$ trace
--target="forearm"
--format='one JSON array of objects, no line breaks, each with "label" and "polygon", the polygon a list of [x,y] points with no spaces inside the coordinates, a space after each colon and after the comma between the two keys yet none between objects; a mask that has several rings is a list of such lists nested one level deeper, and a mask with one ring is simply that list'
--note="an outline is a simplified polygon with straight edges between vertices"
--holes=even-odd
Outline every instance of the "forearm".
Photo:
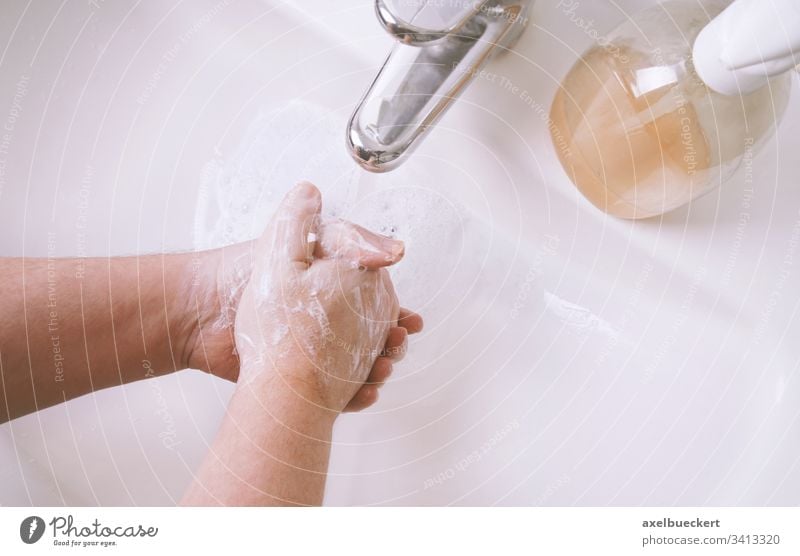
[{"label": "forearm", "polygon": [[183,501],[183,505],[229,505],[233,506],[254,505],[321,505],[330,452],[330,443],[335,414],[313,402],[311,396],[285,383],[276,375],[269,381],[258,379],[245,386],[237,388],[216,438]]},{"label": "forearm", "polygon": [[196,282],[193,277],[198,267],[194,254],[181,254],[97,259],[0,259],[0,358],[3,395],[0,399],[0,421],[5,421],[96,390],[170,372],[186,366],[186,344],[192,325],[191,314],[196,298]]}]

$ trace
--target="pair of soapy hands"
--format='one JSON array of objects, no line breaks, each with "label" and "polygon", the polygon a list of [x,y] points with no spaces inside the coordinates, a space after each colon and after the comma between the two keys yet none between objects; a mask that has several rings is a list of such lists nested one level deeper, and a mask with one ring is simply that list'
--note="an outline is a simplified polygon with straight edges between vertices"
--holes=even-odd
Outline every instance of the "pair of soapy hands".
[{"label": "pair of soapy hands", "polygon": [[[379,388],[392,373],[392,364],[404,356],[407,346],[407,336],[422,330],[422,317],[400,307],[391,279],[385,268],[400,261],[405,253],[403,243],[342,220],[322,220],[321,215],[321,194],[314,185],[303,181],[288,192],[261,237],[245,247],[237,246],[238,254],[221,253],[229,258],[229,265],[221,264],[220,287],[226,290],[219,295],[234,307],[219,307],[222,313],[231,312],[233,328],[207,325],[201,348],[195,350],[216,361],[215,373],[245,386],[256,379],[279,380],[304,399],[334,412],[362,410],[377,401]],[[247,259],[244,273],[231,259]],[[235,351],[231,350],[231,339],[235,344]]]}]

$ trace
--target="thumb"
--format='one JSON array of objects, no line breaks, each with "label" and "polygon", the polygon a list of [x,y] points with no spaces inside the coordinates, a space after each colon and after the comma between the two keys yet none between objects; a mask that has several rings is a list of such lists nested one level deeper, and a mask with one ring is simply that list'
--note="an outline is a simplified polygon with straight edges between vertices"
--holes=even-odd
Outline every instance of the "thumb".
[{"label": "thumb", "polygon": [[317,187],[309,182],[300,182],[288,191],[277,210],[272,220],[273,228],[262,237],[271,243],[263,247],[271,254],[271,258],[282,263],[301,265],[303,269],[307,268],[311,261],[321,208],[321,195]]},{"label": "thumb", "polygon": [[318,258],[331,259],[346,259],[354,265],[370,270],[375,270],[395,264],[403,258],[404,252],[404,242],[374,233],[367,229],[347,221],[337,220],[323,222],[319,228],[319,235],[314,255]]}]

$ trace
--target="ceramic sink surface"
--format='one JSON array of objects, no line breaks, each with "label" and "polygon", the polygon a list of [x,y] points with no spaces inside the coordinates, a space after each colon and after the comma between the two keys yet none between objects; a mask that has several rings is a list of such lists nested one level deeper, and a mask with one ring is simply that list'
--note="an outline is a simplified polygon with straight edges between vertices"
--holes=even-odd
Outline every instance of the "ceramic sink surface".
[{"label": "ceramic sink surface", "polygon": [[[0,191],[0,254],[7,256],[101,256],[191,249],[214,215],[214,161],[234,161],[254,137],[252,125],[263,114],[302,102],[319,108],[342,130],[335,140],[308,130],[308,159],[289,179],[312,177],[355,220],[393,231],[407,241],[408,256],[395,273],[402,302],[427,316],[427,324],[373,409],[338,421],[325,503],[336,505],[661,505],[800,504],[800,288],[797,281],[800,262],[800,109],[797,82],[786,118],[774,139],[718,191],[665,218],[633,223],[605,217],[581,198],[559,166],[547,130],[547,111],[559,81],[592,38],[578,17],[605,33],[635,10],[654,3],[630,1],[575,8],[540,1],[516,50],[494,60],[398,173],[373,177],[350,167],[326,178],[326,165],[312,159],[344,156],[344,122],[380,66],[392,40],[379,28],[368,0],[283,2],[228,1],[109,3],[29,3],[15,0],[0,7],[0,123],[11,127]],[[181,496],[215,432],[233,387],[195,371],[96,393],[0,427],[0,505],[171,505]],[[282,161],[278,151],[259,153],[266,160]],[[271,180],[272,193],[291,186]]]}]

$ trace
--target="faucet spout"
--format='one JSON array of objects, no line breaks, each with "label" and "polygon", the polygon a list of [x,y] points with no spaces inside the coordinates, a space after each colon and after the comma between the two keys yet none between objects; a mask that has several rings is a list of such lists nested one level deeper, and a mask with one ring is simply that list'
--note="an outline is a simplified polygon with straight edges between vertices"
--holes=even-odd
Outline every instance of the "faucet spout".
[{"label": "faucet spout", "polygon": [[443,30],[430,29],[388,14],[387,0],[376,0],[376,10],[382,23],[398,40],[350,119],[347,131],[347,146],[354,159],[366,170],[380,172],[392,170],[401,164],[424,135],[441,117],[495,53],[507,49],[523,31],[529,0],[491,0],[471,3],[467,16],[456,20],[450,13],[446,19],[455,23]]}]

